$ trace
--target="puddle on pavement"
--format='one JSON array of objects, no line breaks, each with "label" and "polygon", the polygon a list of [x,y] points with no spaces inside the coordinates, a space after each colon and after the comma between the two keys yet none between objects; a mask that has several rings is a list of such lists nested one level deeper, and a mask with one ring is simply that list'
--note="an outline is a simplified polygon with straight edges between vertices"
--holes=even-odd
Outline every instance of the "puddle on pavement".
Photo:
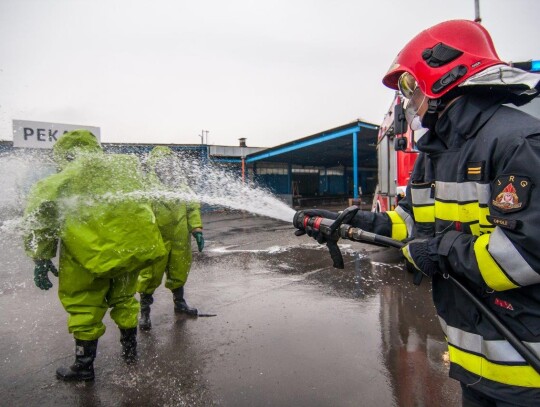
[{"label": "puddle on pavement", "polygon": [[[207,258],[208,266],[212,263],[227,264],[227,261],[242,264],[246,273],[259,273],[263,269],[275,275],[302,277],[291,284],[315,287],[321,296],[319,302],[326,296],[336,308],[335,301],[355,301],[347,305],[339,312],[346,322],[354,320],[353,314],[370,321],[369,314],[373,314],[375,321],[366,323],[365,329],[374,329],[380,332],[379,357],[385,371],[387,383],[383,383],[377,378],[378,386],[390,386],[394,405],[434,405],[459,406],[459,385],[448,378],[448,367],[445,357],[447,348],[431,298],[430,282],[426,279],[420,287],[412,285],[412,274],[407,272],[397,250],[381,248],[356,251],[342,248],[346,265],[344,270],[334,269],[325,246],[307,245],[302,247],[285,247],[262,250],[244,250],[240,249],[218,250],[216,258]],[[225,390],[225,401],[247,405],[254,402],[258,391],[251,387],[244,389],[243,394],[228,394]],[[342,352],[354,354],[351,350],[355,340],[343,325],[335,328],[340,332],[339,346]],[[229,365],[239,370],[239,378],[245,379],[246,372],[252,371],[257,362],[245,365],[239,362]],[[313,404],[313,399],[307,397],[305,401],[297,400],[297,406]],[[328,324],[320,309],[316,313],[320,323]],[[298,335],[304,335],[307,328],[298,328]],[[334,405],[347,405],[344,399]],[[384,400],[382,396],[373,400],[377,402]],[[377,362],[372,368],[377,370]],[[235,386],[241,385],[232,380]],[[280,304],[288,303],[284,299]],[[309,342],[303,344],[309,348]],[[324,358],[315,354],[315,358]],[[266,344],[260,346],[271,347]]]}]

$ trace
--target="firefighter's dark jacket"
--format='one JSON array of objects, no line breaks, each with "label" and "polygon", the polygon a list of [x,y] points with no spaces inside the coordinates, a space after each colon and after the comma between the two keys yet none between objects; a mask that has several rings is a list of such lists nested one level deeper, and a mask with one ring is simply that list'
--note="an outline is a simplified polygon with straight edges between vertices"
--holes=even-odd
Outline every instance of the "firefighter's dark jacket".
[{"label": "firefighter's dark jacket", "polygon": [[[502,99],[469,94],[456,100],[439,119],[435,128],[420,139],[417,146],[420,151],[407,190],[407,197],[401,200],[396,210],[359,220],[359,226],[399,239],[443,235],[438,249],[440,268],[458,278],[498,315],[501,320],[540,357],[540,120],[504,104]],[[455,286],[442,275],[434,275],[433,280],[433,297],[442,327],[447,337],[451,364],[450,376],[488,395],[518,405],[540,405],[540,377]]]}]

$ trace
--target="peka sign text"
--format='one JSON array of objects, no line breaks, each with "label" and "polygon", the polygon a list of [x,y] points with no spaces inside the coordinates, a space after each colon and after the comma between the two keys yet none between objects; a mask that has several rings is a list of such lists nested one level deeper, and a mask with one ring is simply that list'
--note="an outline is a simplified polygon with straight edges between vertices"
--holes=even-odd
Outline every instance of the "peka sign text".
[{"label": "peka sign text", "polygon": [[67,132],[74,130],[83,129],[91,131],[100,142],[100,127],[78,125],[54,123],[19,120],[13,120],[13,147],[37,148],[50,149],[61,135]]}]

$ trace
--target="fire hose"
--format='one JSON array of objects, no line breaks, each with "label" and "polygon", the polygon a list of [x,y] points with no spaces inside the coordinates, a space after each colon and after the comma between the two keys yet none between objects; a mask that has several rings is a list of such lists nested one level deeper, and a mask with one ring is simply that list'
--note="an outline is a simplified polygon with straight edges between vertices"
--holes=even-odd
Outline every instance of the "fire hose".
[{"label": "fire hose", "polygon": [[[352,206],[340,213],[336,220],[315,216],[308,216],[302,211],[297,211],[293,219],[293,226],[302,231],[309,229],[323,234],[335,268],[344,269],[343,257],[337,244],[340,238],[353,241],[401,249],[406,243],[357,228],[348,224],[354,217],[360,208]],[[507,327],[479,298],[457,279],[449,274],[444,274],[446,278],[459,288],[474,304],[495,328],[513,347],[520,355],[536,372],[540,375],[540,358]],[[415,276],[415,284],[419,284],[422,278]]]}]

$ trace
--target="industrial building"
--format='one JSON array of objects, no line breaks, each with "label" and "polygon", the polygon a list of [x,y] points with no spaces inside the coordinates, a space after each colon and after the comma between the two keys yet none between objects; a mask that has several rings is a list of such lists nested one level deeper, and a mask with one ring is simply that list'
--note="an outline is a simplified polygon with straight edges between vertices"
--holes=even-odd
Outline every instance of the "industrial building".
[{"label": "industrial building", "polygon": [[305,206],[314,203],[341,203],[352,200],[359,201],[360,197],[372,197],[377,183],[377,156],[376,149],[378,126],[360,121],[356,121],[351,123],[334,128],[287,143],[252,153],[245,157],[245,167],[252,179],[279,195],[292,206]]},{"label": "industrial building", "polygon": [[[344,204],[353,200],[358,204],[370,202],[377,183],[377,158],[376,149],[378,126],[361,121],[353,122],[270,148],[248,147],[245,138],[240,138],[239,146],[220,146],[203,144],[179,145],[167,145],[174,150],[198,160],[218,165],[236,173],[248,182],[253,182],[270,190],[291,206],[302,206],[333,203]],[[106,152],[142,154],[148,153],[156,144],[136,144],[102,143]],[[0,154],[14,150],[12,141],[0,141]]]}]

